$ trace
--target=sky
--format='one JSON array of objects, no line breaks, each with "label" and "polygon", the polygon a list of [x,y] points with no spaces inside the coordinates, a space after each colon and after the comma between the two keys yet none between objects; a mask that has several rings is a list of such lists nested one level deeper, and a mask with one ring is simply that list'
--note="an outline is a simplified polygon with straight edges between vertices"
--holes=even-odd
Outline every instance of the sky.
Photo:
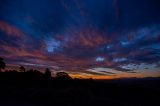
[{"label": "sky", "polygon": [[22,65],[27,68],[33,68],[41,70],[48,68],[53,72],[65,71],[66,72],[73,77],[84,78],[107,79],[111,78],[150,77],[160,77],[160,13],[159,15],[160,7],[160,0],[0,0],[0,57],[4,58],[4,59],[7,64],[7,68],[17,68]]}]

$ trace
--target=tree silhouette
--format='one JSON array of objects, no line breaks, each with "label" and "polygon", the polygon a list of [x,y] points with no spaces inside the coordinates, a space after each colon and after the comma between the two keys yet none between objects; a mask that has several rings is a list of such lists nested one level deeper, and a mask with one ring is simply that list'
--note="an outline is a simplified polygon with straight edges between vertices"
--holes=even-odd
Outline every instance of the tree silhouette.
[{"label": "tree silhouette", "polygon": [[19,68],[21,72],[25,72],[25,70],[24,66],[20,66]]},{"label": "tree silhouette", "polygon": [[57,72],[56,74],[56,78],[63,79],[71,79],[71,77],[65,72]]},{"label": "tree silhouette", "polygon": [[5,69],[6,64],[5,63],[3,60],[4,59],[0,57],[0,72],[1,70],[1,69]]},{"label": "tree silhouette", "polygon": [[46,68],[45,73],[44,72],[45,77],[49,77],[47,78],[51,77],[51,72],[49,68]]}]

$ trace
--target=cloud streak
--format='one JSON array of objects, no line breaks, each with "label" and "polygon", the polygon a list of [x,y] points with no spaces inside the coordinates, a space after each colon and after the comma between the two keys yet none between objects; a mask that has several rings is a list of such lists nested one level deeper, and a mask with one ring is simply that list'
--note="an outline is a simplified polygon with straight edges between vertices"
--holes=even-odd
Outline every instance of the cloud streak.
[{"label": "cloud streak", "polygon": [[20,30],[14,26],[4,21],[0,21],[0,30],[4,32],[5,34],[6,32],[6,35],[14,37],[23,37],[25,34]]},{"label": "cloud streak", "polygon": [[[144,0],[136,2],[132,0],[129,2],[125,0],[99,0],[101,1],[93,0],[86,0],[82,1],[70,0],[58,0],[50,1],[36,0],[33,2],[30,0],[26,1],[22,1],[20,6],[19,0],[15,0],[17,4],[13,3],[2,2],[0,5],[2,12],[0,18],[0,56],[6,59],[7,63],[13,66],[24,65],[27,67],[39,67],[43,68],[48,67],[55,71],[64,71],[68,72],[72,75],[75,76],[79,74],[89,76],[105,76],[109,78],[128,75],[129,77],[134,76],[150,76],[144,70],[147,70],[145,65],[151,66],[150,70],[156,70],[157,73],[160,57],[160,21],[158,17],[160,17],[155,8],[159,8],[158,6],[154,6],[147,0],[145,3]],[[28,23],[28,16],[33,21]],[[139,65],[143,68],[134,67]],[[144,73],[140,75],[143,70]],[[138,8],[134,8],[135,5]],[[149,14],[153,13],[153,15]]]}]

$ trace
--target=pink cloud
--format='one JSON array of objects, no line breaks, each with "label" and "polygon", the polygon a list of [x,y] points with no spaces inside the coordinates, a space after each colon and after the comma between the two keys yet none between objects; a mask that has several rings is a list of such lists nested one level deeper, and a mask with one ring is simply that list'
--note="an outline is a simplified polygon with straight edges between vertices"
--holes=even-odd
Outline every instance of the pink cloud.
[{"label": "pink cloud", "polygon": [[4,21],[0,21],[0,30],[7,34],[9,36],[17,37],[21,37],[25,35],[22,31],[13,25],[10,24]]}]

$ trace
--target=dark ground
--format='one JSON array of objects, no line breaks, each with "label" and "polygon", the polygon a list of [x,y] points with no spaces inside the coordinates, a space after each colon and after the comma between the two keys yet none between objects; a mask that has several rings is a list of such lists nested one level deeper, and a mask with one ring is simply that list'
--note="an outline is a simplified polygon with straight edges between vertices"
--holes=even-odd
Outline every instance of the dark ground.
[{"label": "dark ground", "polygon": [[127,79],[107,80],[91,80],[93,79],[86,80],[63,78],[55,78],[47,77],[40,73],[36,72],[32,73],[22,72],[14,72],[2,73],[1,71],[0,76],[0,106],[87,106],[142,106],[160,106],[160,78],[151,78],[135,79],[137,78],[131,79]]}]

